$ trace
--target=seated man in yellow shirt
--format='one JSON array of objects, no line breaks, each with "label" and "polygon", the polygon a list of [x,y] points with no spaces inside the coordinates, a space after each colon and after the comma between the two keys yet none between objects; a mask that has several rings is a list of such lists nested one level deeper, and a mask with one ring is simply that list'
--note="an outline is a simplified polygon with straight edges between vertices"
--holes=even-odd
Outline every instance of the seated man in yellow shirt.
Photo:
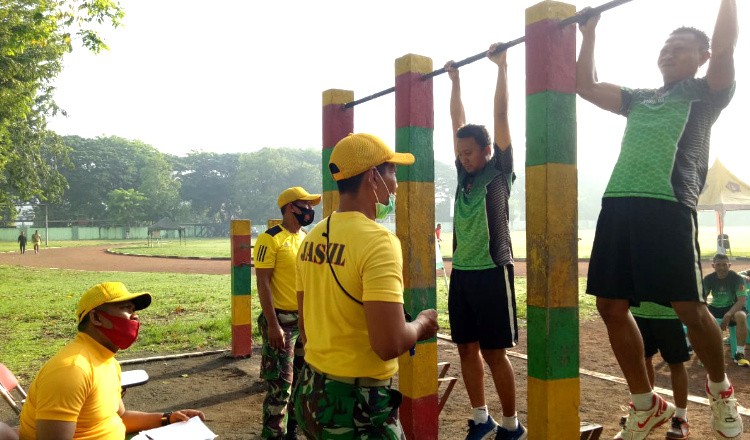
[{"label": "seated man in yellow shirt", "polygon": [[397,184],[396,165],[408,165],[414,162],[414,156],[406,153],[395,153],[379,138],[366,134],[351,134],[334,146],[329,165],[333,179],[337,181],[340,197],[338,210],[313,228],[302,243],[297,258],[297,287],[300,336],[305,344],[305,365],[294,397],[297,422],[307,438],[313,440],[333,438],[405,439],[396,413],[403,396],[389,387],[391,379],[398,369],[397,358],[417,342],[434,337],[438,328],[435,309],[423,310],[412,323],[405,323],[403,305],[402,253],[399,238],[374,220],[385,218],[393,209]]},{"label": "seated man in yellow shirt", "polygon": [[78,332],[76,338],[64,347],[44,365],[32,383],[20,417],[20,438],[26,440],[104,440],[123,439],[126,434],[154,428],[198,416],[204,420],[203,413],[194,409],[162,413],[149,413],[126,410],[121,398],[121,369],[114,357],[118,350],[127,348],[136,340],[140,324],[136,312],[149,306],[152,298],[149,292],[130,293],[121,282],[106,282],[89,289],[79,300],[76,315],[78,322]]}]

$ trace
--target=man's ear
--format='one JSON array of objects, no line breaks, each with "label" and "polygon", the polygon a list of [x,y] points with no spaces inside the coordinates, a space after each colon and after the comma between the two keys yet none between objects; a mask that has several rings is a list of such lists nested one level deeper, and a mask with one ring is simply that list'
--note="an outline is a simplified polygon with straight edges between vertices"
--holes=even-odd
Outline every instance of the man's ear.
[{"label": "man's ear", "polygon": [[711,55],[710,51],[705,51],[700,54],[699,65],[700,66],[702,66],[710,59]]},{"label": "man's ear", "polygon": [[103,324],[100,318],[99,311],[95,309],[94,309],[89,312],[89,320],[92,324],[93,325],[98,326],[102,326]]}]

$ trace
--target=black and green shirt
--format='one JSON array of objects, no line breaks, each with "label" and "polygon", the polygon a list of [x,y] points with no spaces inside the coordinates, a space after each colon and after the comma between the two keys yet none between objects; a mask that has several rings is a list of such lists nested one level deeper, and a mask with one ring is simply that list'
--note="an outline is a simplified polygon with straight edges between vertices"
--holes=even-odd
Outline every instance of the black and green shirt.
[{"label": "black and green shirt", "polygon": [[656,89],[622,89],[622,106],[619,113],[628,118],[620,154],[603,197],[644,197],[675,201],[694,209],[704,185],[707,171],[711,128],[721,112],[730,102],[734,92],[734,86],[719,92],[712,93],[705,78],[691,78]]},{"label": "black and green shirt", "polygon": [[458,178],[458,184],[454,206],[453,268],[461,270],[481,270],[513,264],[513,256],[509,228],[509,212],[508,203],[512,183],[514,179],[512,145],[502,152],[495,143],[493,155],[483,169],[472,175],[465,170],[459,159],[456,159]]}]

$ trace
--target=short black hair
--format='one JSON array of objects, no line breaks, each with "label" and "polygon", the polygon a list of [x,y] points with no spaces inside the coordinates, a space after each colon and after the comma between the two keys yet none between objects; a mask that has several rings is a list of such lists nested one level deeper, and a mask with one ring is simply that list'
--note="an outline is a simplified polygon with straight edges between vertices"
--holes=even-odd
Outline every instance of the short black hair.
[{"label": "short black hair", "polygon": [[700,49],[706,51],[710,50],[710,39],[705,32],[693,27],[683,26],[676,29],[670,33],[670,36],[678,34],[691,34],[695,36],[698,41]]},{"label": "short black hair", "polygon": [[[363,178],[366,171],[354,176],[349,178],[336,181],[338,188],[339,194],[357,194]],[[387,162],[384,162],[376,167],[378,171],[381,175],[385,173]]]},{"label": "short black hair", "polygon": [[491,145],[491,138],[488,130],[484,125],[470,124],[465,124],[456,131],[456,139],[473,138],[481,148],[485,148]]},{"label": "short black hair", "polygon": [[713,260],[714,264],[717,260],[724,260],[729,261],[729,259],[727,255],[723,253],[718,253],[714,256]]}]

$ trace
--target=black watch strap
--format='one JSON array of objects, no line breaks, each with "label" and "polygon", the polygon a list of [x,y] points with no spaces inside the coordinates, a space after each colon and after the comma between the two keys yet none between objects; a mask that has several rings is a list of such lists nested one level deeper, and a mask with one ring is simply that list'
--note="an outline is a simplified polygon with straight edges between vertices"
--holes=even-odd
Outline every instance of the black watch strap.
[{"label": "black watch strap", "polygon": [[174,412],[170,411],[163,413],[163,414],[161,418],[161,426],[165,426],[171,424],[170,418],[172,413]]}]

